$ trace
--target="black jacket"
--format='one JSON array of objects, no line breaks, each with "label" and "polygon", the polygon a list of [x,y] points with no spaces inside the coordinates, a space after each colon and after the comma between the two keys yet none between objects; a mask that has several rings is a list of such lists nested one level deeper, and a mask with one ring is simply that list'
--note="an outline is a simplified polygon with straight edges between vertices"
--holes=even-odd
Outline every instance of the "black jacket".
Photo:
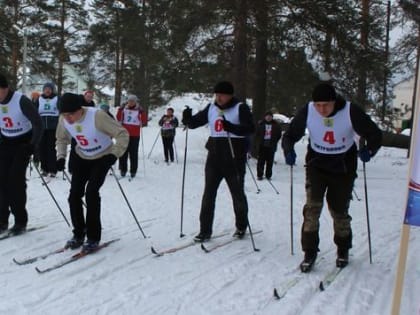
[{"label": "black jacket", "polygon": [[[238,138],[230,137],[236,159],[246,159],[247,147],[247,136],[254,132],[255,127],[254,126],[252,114],[247,104],[243,102],[239,107],[239,124],[232,125],[232,133],[239,136],[244,136],[244,138]],[[226,137],[213,137],[209,136],[206,147],[210,155],[221,159],[231,158],[231,153],[228,138]],[[211,104],[208,104],[205,109],[192,116],[187,125],[191,130],[207,124],[208,122],[208,111]],[[236,98],[232,98],[231,102],[223,109],[235,107],[240,101]],[[222,109],[217,103],[213,103],[218,107]]]},{"label": "black jacket", "polygon": [[[325,154],[319,153],[313,150],[309,142],[307,154],[305,159],[306,165],[316,167],[332,173],[341,173],[356,172],[357,168],[357,148],[355,143],[348,151],[342,154]],[[368,148],[374,156],[381,146],[382,138],[382,132],[364,111],[357,105],[350,103],[350,117],[353,128],[358,135],[366,139]],[[286,156],[294,148],[294,144],[302,138],[305,133],[308,110],[308,104],[306,104],[297,114],[292,121],[288,129],[283,136],[282,143],[282,147]],[[334,112],[329,116],[333,116],[345,107],[345,100],[339,96],[336,102]]]},{"label": "black jacket", "polygon": [[[280,139],[282,134],[282,130],[280,124],[274,120],[270,121],[272,122],[267,122],[266,120],[262,120],[262,121],[258,123],[255,138],[257,148],[261,149],[263,147],[269,147],[273,149],[275,151],[277,147],[277,143],[278,143]],[[270,125],[268,124],[272,125],[271,135],[271,139],[267,141],[268,140],[264,140],[266,125]]]},{"label": "black jacket", "polygon": [[[179,124],[178,119],[174,116],[172,116],[171,125],[174,128],[170,129],[161,129],[161,136],[164,137],[175,137],[176,132],[176,128],[177,128]],[[158,124],[162,127],[167,115],[163,115],[159,121]]]}]

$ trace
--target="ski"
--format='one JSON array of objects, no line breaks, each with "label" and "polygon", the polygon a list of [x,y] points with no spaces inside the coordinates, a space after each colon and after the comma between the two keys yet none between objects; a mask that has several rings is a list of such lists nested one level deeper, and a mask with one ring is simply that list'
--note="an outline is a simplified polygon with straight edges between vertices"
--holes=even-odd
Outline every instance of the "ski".
[{"label": "ski", "polygon": [[10,238],[10,237],[14,237],[26,234],[26,233],[37,230],[44,228],[46,227],[44,226],[35,226],[37,227],[32,227],[28,228],[23,232],[18,234],[14,234],[12,231],[8,230],[0,236],[0,240],[4,240]]},{"label": "ski", "polygon": [[274,288],[273,293],[274,298],[278,300],[279,300],[285,297],[289,290],[296,286],[300,281],[303,277],[303,275],[299,275],[299,276],[294,277],[287,282],[286,283],[284,286],[282,286],[280,290],[277,290],[277,288]]},{"label": "ski", "polygon": [[[162,256],[165,254],[173,253],[187,248],[195,245],[198,244],[198,243],[193,240],[192,240],[187,243],[164,250],[156,250],[152,245],[151,248],[151,252],[158,257]],[[212,239],[215,239],[220,238],[229,234],[229,232],[223,232],[212,237]]]},{"label": "ski", "polygon": [[58,269],[66,265],[74,262],[79,260],[80,259],[89,255],[95,253],[100,250],[119,240],[120,239],[114,239],[109,241],[101,243],[97,248],[97,249],[91,252],[83,252],[81,251],[58,263],[47,268],[43,269],[36,267],[35,268],[37,272],[41,274],[44,273],[54,270]]},{"label": "ski", "polygon": [[13,262],[17,264],[18,265],[25,265],[33,263],[39,260],[41,260],[45,259],[50,256],[61,253],[67,250],[68,248],[64,246],[55,250],[39,255],[27,258],[27,259],[22,260],[18,260],[14,258],[13,257]]},{"label": "ski", "polygon": [[319,287],[320,290],[323,291],[332,284],[333,280],[334,281],[344,268],[334,268],[334,269],[327,273],[324,277],[320,282]]},{"label": "ski", "polygon": [[[236,237],[233,237],[229,239],[228,240],[217,243],[208,247],[206,247],[202,242],[201,244],[201,248],[204,252],[209,253],[217,249],[225,246],[232,243],[233,242],[238,240],[242,240],[244,238],[240,239]],[[262,233],[262,230],[257,230],[259,231],[254,231],[253,234],[254,235],[261,233]]]}]

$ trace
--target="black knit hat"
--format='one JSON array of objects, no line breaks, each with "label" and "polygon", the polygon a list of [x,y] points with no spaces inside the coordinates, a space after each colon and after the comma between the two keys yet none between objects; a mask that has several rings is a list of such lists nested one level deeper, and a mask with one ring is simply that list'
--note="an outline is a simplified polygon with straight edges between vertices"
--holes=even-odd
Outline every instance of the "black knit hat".
[{"label": "black knit hat", "polygon": [[82,108],[82,105],[81,98],[79,95],[71,93],[64,93],[61,98],[60,104],[59,107],[60,113],[72,113]]},{"label": "black knit hat", "polygon": [[8,86],[8,82],[6,77],[2,74],[0,74],[0,88],[7,88]]},{"label": "black knit hat", "polygon": [[234,89],[233,84],[227,81],[222,81],[218,83],[217,83],[214,88],[214,93],[216,93],[232,95],[234,94]]},{"label": "black knit hat", "polygon": [[269,115],[273,117],[273,113],[270,111],[265,112],[265,113],[264,117],[265,116]]},{"label": "black knit hat", "polygon": [[42,88],[43,92],[46,88],[50,88],[53,93],[54,93],[55,89],[55,87],[54,83],[50,82],[45,83],[43,86],[43,90]]},{"label": "black knit hat", "polygon": [[322,83],[317,85],[314,89],[312,93],[312,100],[315,102],[324,102],[335,101],[336,99],[336,93],[334,87],[329,84],[325,83]]}]

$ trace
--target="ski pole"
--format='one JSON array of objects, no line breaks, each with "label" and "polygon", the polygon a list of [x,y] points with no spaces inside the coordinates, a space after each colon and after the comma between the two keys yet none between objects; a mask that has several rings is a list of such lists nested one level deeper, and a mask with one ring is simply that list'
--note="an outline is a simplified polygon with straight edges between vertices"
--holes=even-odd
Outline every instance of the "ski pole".
[{"label": "ski pole", "polygon": [[279,194],[279,192],[271,181],[271,179],[267,179],[269,183],[273,189],[276,193],[277,194]]},{"label": "ski pole", "polygon": [[257,189],[257,194],[260,193],[261,190],[260,189],[257,183],[254,175],[248,162],[247,160],[246,163],[246,164],[253,180],[255,185]]},{"label": "ski pole", "polygon": [[145,239],[147,238],[147,237],[143,231],[139,222],[129,202],[123,189],[122,188],[118,178],[115,173],[113,167],[111,166],[110,170],[124,198],[131,213],[140,231]]},{"label": "ski pole", "polygon": [[[231,133],[227,132],[227,137],[230,149],[231,155],[233,162],[234,170],[235,170],[238,183],[239,186],[241,186],[241,181],[239,173],[235,163],[235,155],[231,139],[230,134]],[[248,227],[250,235],[250,237],[254,252],[255,251],[261,251],[256,247],[255,243],[251,227],[248,218]]]},{"label": "ski pole", "polygon": [[290,168],[290,228],[291,246],[291,255],[294,255],[293,240],[293,199],[293,165],[291,165]]},{"label": "ski pole", "polygon": [[34,166],[43,183],[43,186],[45,186],[50,195],[57,207],[59,211],[63,217],[68,226],[71,227],[71,226],[64,213],[59,205],[57,201],[44,178],[41,174],[37,166],[35,164]]},{"label": "ski pole", "polygon": [[188,135],[188,127],[187,127],[183,130],[185,130],[185,145],[184,154],[183,169],[181,195],[181,213],[180,232],[180,236],[181,238],[185,236],[185,234],[183,234],[183,219],[184,201],[185,181],[186,165],[187,155]]},{"label": "ski pole", "polygon": [[370,223],[369,216],[368,197],[367,184],[366,173],[366,169],[365,162],[363,162],[363,170],[364,180],[365,200],[366,210],[367,224],[368,236],[369,256],[370,264],[372,264],[372,255],[371,240]]},{"label": "ski pole", "polygon": [[176,162],[178,165],[178,157],[176,145],[175,139],[174,137],[173,145],[175,153]]},{"label": "ski pole", "polygon": [[140,127],[140,134],[142,149],[142,155],[143,163],[144,175],[146,174],[145,159],[144,142],[143,129],[141,124]]},{"label": "ski pole", "polygon": [[151,148],[150,152],[148,154],[147,158],[149,159],[151,155],[155,145],[158,139],[160,132],[160,130],[158,130],[158,132]]},{"label": "ski pole", "polygon": [[360,199],[357,193],[353,187],[353,193],[357,200],[360,201],[361,201],[361,197]]}]

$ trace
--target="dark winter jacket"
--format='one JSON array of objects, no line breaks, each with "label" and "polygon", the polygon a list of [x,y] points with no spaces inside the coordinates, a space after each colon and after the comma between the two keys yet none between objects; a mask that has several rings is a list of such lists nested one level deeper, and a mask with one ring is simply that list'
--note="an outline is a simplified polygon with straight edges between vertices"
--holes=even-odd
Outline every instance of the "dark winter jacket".
[{"label": "dark winter jacket", "polygon": [[[267,122],[266,120],[262,120],[262,121],[258,123],[256,131],[255,139],[257,148],[260,149],[264,147],[268,147],[273,149],[273,151],[276,151],[277,147],[277,145],[281,137],[282,133],[281,127],[279,123],[274,120]],[[264,138],[266,130],[266,125],[271,125],[272,127],[271,133],[271,137],[269,140],[265,140]]]},{"label": "dark winter jacket", "polygon": [[[165,129],[167,128],[162,128],[161,131],[161,136],[164,137],[170,138],[171,137],[175,137],[176,131],[177,126],[178,128],[179,123],[178,119],[174,116],[172,116],[169,122],[166,122],[170,124],[171,128]],[[163,115],[159,121],[158,123],[161,128],[164,124],[168,116],[167,115]]]},{"label": "dark winter jacket", "polygon": [[[41,116],[42,123],[45,130],[55,130],[57,126],[59,116],[55,116],[45,115],[46,116]],[[40,95],[45,99],[52,99],[57,96],[57,95],[53,93],[49,96],[45,96],[44,94]],[[39,97],[34,103],[35,106],[38,110],[39,108]],[[60,104],[60,99],[58,96],[57,104],[57,108],[59,108]]]},{"label": "dark winter jacket", "polygon": [[[356,172],[357,168],[357,147],[355,143],[349,150],[342,154],[324,154],[316,152],[312,149],[309,142],[306,158],[306,166],[315,167],[333,173],[345,173]],[[374,156],[381,146],[382,138],[382,132],[364,111],[357,105],[350,103],[350,117],[353,128],[357,134],[367,140],[367,147]],[[306,104],[297,114],[292,121],[288,129],[283,136],[282,143],[282,147],[286,156],[294,148],[294,144],[302,138],[305,133],[308,111],[308,104]],[[329,116],[334,116],[336,113],[344,108],[346,103],[343,98],[338,97],[336,102],[334,112]]]},{"label": "dark winter jacket", "polygon": [[[42,136],[43,130],[43,125],[39,114],[37,110],[30,99],[23,95],[20,99],[19,103],[22,112],[28,119],[31,122],[32,128],[30,131],[25,134],[15,137],[8,137],[1,134],[1,144],[9,145],[30,144],[35,148],[39,145]],[[15,91],[9,90],[8,94],[2,103],[3,104],[9,103],[14,94]]]},{"label": "dark winter jacket", "polygon": [[[239,136],[244,136],[244,138],[238,138],[230,137],[232,144],[236,159],[246,159],[247,147],[247,136],[254,132],[255,128],[251,111],[246,103],[242,103],[239,107],[239,120],[240,124],[236,124],[232,126],[232,130],[231,132]],[[231,159],[232,157],[229,144],[227,137],[212,137],[210,136],[206,144],[206,149],[208,150],[208,154],[216,159]],[[211,104],[207,104],[206,108],[191,117],[187,124],[188,128],[193,129],[206,125],[208,122],[208,111]],[[233,97],[231,101],[224,109],[236,106],[239,100]],[[222,109],[216,102],[216,106]]]}]

